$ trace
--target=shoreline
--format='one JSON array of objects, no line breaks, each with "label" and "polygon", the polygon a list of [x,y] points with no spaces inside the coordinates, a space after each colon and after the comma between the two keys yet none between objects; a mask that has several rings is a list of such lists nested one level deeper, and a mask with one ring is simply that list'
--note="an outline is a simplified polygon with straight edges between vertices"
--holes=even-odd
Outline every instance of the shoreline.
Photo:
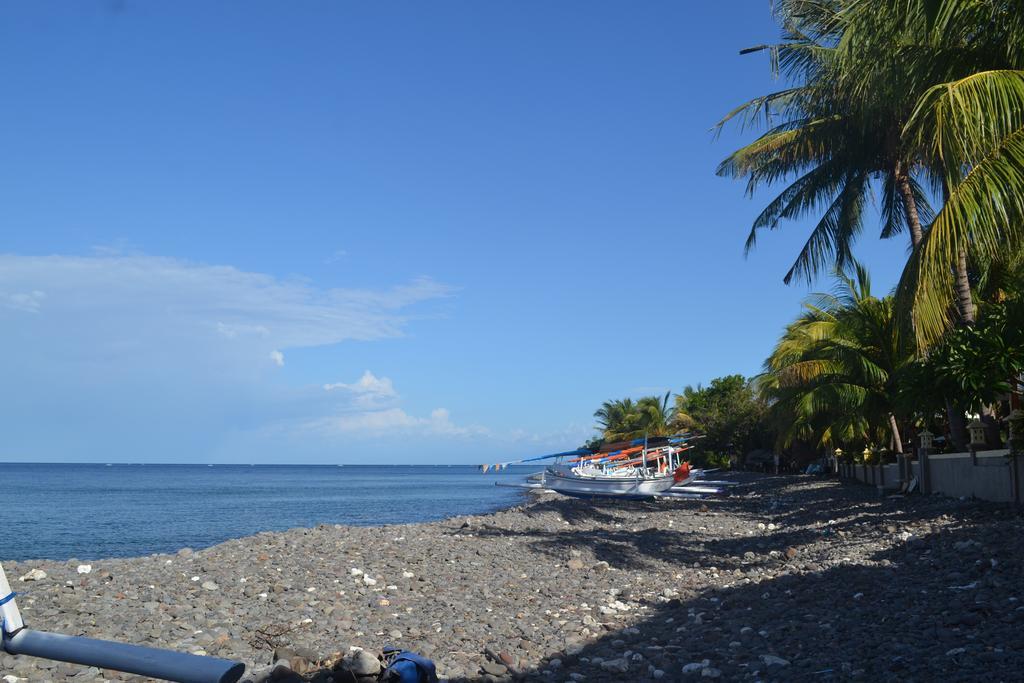
[{"label": "shoreline", "polygon": [[[293,665],[359,647],[378,652],[389,643],[432,657],[443,677],[455,680],[691,680],[706,677],[728,680],[888,680],[961,676],[984,669],[994,681],[1024,667],[1024,607],[1015,607],[1022,576],[1021,521],[1004,507],[938,498],[879,498],[873,489],[804,477],[736,475],[752,484],[733,497],[712,501],[577,500],[548,494],[498,512],[420,523],[362,527],[331,525],[255,534],[194,551],[92,561],[91,573],[79,575],[72,561],[5,562],[29,627],[238,659],[256,672],[270,665],[275,646],[305,653]],[[0,669],[26,680],[126,680],[127,676],[0,654]],[[35,567],[48,573],[44,580],[22,583],[17,578]]]},{"label": "shoreline", "polygon": [[[431,522],[465,514],[486,514],[523,503],[522,491],[495,487],[496,478],[481,476],[475,467],[291,467],[287,466],[249,467],[78,466],[74,469],[37,464],[0,468],[19,495],[20,508],[6,529],[11,539],[0,547],[0,561],[88,559],[94,561],[173,553],[182,548],[202,549],[259,533],[334,524],[366,526]],[[534,468],[510,473],[504,481],[517,480]],[[53,491],[67,491],[54,500]]]},{"label": "shoreline", "polygon": [[[500,505],[492,510],[468,515],[461,513],[426,521],[364,524],[322,522],[311,526],[300,526],[283,529],[268,529],[241,536],[233,537],[205,546],[182,546],[172,551],[137,555],[89,557],[48,558],[42,557],[22,559],[6,559],[0,558],[0,562],[6,567],[17,565],[50,563],[54,564],[71,563],[80,564],[138,560],[158,557],[171,558],[185,551],[196,553],[210,550],[224,544],[249,540],[268,534],[285,534],[324,528],[333,528],[337,530],[343,530],[348,528],[357,529],[389,528],[436,524],[469,518],[481,518],[521,508],[531,503],[531,491],[523,490],[521,499],[509,505]],[[8,573],[8,578],[13,581],[18,579]]]}]

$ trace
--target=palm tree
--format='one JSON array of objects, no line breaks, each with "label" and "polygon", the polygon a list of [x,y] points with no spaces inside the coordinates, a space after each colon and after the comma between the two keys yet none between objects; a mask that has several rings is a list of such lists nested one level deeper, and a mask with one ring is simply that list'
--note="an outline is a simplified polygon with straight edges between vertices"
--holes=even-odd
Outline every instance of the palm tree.
[{"label": "palm tree", "polygon": [[872,295],[869,275],[864,266],[854,263],[852,276],[839,271],[835,273],[836,289],[832,294],[812,294],[805,302],[805,312],[788,327],[765,364],[764,373],[757,379],[761,390],[771,404],[770,412],[779,428],[781,446],[789,446],[796,440],[815,441],[820,444],[851,443],[880,443],[888,433],[895,452],[902,453],[897,378],[913,360],[913,346],[901,331],[892,296],[879,299]]},{"label": "palm tree", "polygon": [[[785,280],[801,274],[809,278],[831,262],[841,267],[852,257],[849,244],[860,230],[865,200],[872,178],[882,186],[883,238],[908,228],[916,257],[910,260],[904,287],[915,310],[915,330],[922,347],[935,341],[950,321],[949,311],[956,310],[961,323],[972,324],[975,317],[967,267],[970,251],[990,252],[1020,240],[1022,167],[1021,99],[1024,95],[1020,75],[1024,62],[1024,0],[783,0],[776,10],[784,31],[784,43],[755,49],[770,49],[778,72],[799,83],[796,87],[755,99],[731,113],[724,120],[782,119],[755,142],[735,152],[720,165],[719,174],[748,178],[748,190],[785,180],[787,185],[756,219],[746,246],[752,248],[758,229],[778,227],[779,221],[825,210]],[[945,212],[935,221],[936,235],[926,241],[930,214],[919,179],[931,184],[943,196]]]},{"label": "palm tree", "polygon": [[[903,97],[894,96],[893,87],[884,92],[860,88],[852,76],[863,79],[864,59],[854,60],[850,55],[866,53],[851,36],[846,12],[849,2],[811,2],[791,0],[779,4],[777,13],[784,28],[784,43],[745,51],[770,49],[777,72],[799,83],[796,87],[753,100],[729,113],[718,126],[737,118],[745,125],[761,117],[783,119],[754,141],[733,153],[719,165],[718,174],[746,178],[748,194],[763,185],[787,182],[781,193],[756,217],[746,244],[746,252],[754,247],[759,229],[777,229],[782,219],[796,219],[824,211],[784,279],[788,284],[796,275],[811,280],[823,267],[844,267],[852,258],[852,243],[861,230],[874,179],[882,186],[882,238],[889,238],[907,229],[914,247],[920,242],[931,213],[924,190],[915,177],[916,164],[903,143],[901,132],[916,100],[902,86]],[[873,38],[870,52],[875,53],[894,44],[898,38],[890,30]],[[874,68],[883,72],[876,80],[897,81],[898,71],[889,63]]]},{"label": "palm tree", "polygon": [[666,392],[663,397],[647,396],[634,401],[630,398],[606,401],[602,405],[594,414],[606,442],[634,439],[646,436],[663,436],[670,433],[673,425],[673,409],[669,406],[670,392]]},{"label": "palm tree", "polygon": [[[784,180],[790,183],[756,220],[746,245],[751,249],[758,228],[776,228],[781,218],[796,218],[825,209],[785,280],[802,273],[809,279],[830,261],[841,268],[852,259],[850,244],[861,228],[865,199],[873,179],[882,186],[882,238],[909,229],[912,249],[899,289],[901,308],[910,312],[918,345],[923,350],[935,343],[954,321],[971,326],[976,317],[967,262],[989,260],[1002,249],[1020,249],[1024,241],[1024,86],[1024,0],[905,0],[789,0],[778,5],[786,42],[771,48],[785,74],[799,82],[798,87],[750,102],[728,116],[781,115],[784,121],[727,159],[718,173],[748,178],[748,189]],[[934,222],[918,179],[930,184],[945,201]],[[955,441],[962,441],[963,413],[950,402],[947,407]]]},{"label": "palm tree", "polygon": [[922,97],[907,128],[933,156],[935,165],[941,169],[948,195],[929,232],[908,263],[900,282],[900,296],[912,312],[919,345],[924,349],[936,342],[950,325],[948,301],[954,293],[960,310],[974,306],[964,272],[969,253],[976,260],[988,261],[1024,249],[1024,70],[989,70],[933,87]]}]

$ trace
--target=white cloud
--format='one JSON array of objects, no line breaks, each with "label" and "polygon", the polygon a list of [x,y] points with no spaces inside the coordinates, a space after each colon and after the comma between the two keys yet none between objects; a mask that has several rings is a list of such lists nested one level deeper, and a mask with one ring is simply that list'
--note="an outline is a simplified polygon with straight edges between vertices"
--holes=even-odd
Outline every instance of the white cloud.
[{"label": "white cloud", "polygon": [[144,255],[25,256],[0,254],[0,321],[6,310],[38,313],[39,324],[54,334],[44,336],[58,346],[74,331],[76,356],[104,358],[114,353],[122,363],[126,354],[156,354],[163,363],[169,349],[180,351],[179,358],[218,355],[225,365],[252,366],[252,359],[265,358],[273,351],[335,344],[347,340],[372,340],[402,335],[408,307],[450,294],[449,287],[424,278],[383,290],[318,288],[304,281],[239,270],[230,266],[206,265]]},{"label": "white cloud", "polygon": [[263,337],[269,336],[270,332],[264,325],[243,325],[239,324],[229,325],[217,321],[216,328],[217,332],[229,339],[233,339],[241,335],[253,335]]},{"label": "white cloud", "polygon": [[399,397],[390,378],[378,378],[371,371],[366,370],[359,380],[352,384],[340,383],[332,383],[323,385],[324,391],[334,391],[341,390],[349,392],[354,395],[356,403],[365,407],[375,406],[387,401]]},{"label": "white cloud", "polygon": [[4,307],[13,310],[34,313],[38,312],[43,300],[46,296],[44,292],[39,290],[34,290],[29,292],[23,292],[7,293],[0,291],[0,307]]},{"label": "white cloud", "polygon": [[229,442],[253,446],[233,457],[277,458],[303,442],[293,433],[272,447],[244,439],[271,427],[341,413],[389,407],[356,399],[361,396],[398,400],[389,379],[367,375],[353,383],[360,393],[327,393],[317,385],[297,384],[287,373],[272,373],[290,353],[306,348],[304,360],[315,363],[315,347],[401,336],[412,315],[423,316],[422,306],[451,292],[446,286],[425,278],[382,289],[326,288],[304,280],[153,256],[105,253],[82,256],[0,255],[0,371],[5,390],[0,393],[0,427],[5,435],[0,458],[71,460],[134,458],[151,461],[203,458]]},{"label": "white cloud", "polygon": [[484,436],[489,434],[488,429],[477,426],[458,426],[451,421],[449,411],[444,408],[435,408],[428,417],[416,417],[397,407],[390,408],[354,411],[318,419],[303,424],[303,429],[324,435],[356,434],[361,435],[393,435],[399,432],[421,435],[458,437],[463,436]]}]

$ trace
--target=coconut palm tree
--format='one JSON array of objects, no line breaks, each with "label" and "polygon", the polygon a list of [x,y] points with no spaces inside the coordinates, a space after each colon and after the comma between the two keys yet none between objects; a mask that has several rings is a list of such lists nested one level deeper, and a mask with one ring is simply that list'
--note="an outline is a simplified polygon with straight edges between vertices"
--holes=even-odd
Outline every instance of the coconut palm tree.
[{"label": "coconut palm tree", "polygon": [[674,412],[669,403],[671,392],[667,392],[664,396],[646,396],[634,401],[629,398],[618,400],[605,401],[594,414],[606,442],[640,438],[644,436],[663,436],[672,432]]},{"label": "coconut palm tree", "polygon": [[[777,72],[796,82],[796,87],[753,100],[727,115],[726,120],[782,119],[754,142],[740,149],[720,164],[719,173],[748,179],[748,190],[785,181],[785,188],[756,219],[746,245],[750,249],[760,228],[777,228],[781,219],[822,215],[785,280],[801,274],[810,278],[831,262],[841,266],[851,259],[850,244],[861,228],[866,196],[874,179],[882,191],[883,238],[908,229],[914,250],[903,289],[915,311],[915,330],[922,348],[935,341],[952,320],[951,309],[962,323],[972,324],[975,317],[967,266],[971,251],[988,253],[1020,238],[1021,164],[1021,70],[1024,64],[1024,0],[784,0],[776,10],[783,27],[784,43],[754,49],[770,49]],[[925,242],[931,215],[920,183],[932,185],[948,206],[936,222],[937,234]]]},{"label": "coconut palm tree", "polygon": [[[731,155],[719,168],[719,173],[748,178],[748,189],[785,180],[789,184],[755,221],[746,249],[752,248],[757,229],[778,226],[779,221],[825,210],[785,281],[800,273],[810,278],[831,261],[841,268],[853,257],[849,245],[861,229],[866,196],[874,179],[881,188],[882,238],[908,229],[913,247],[899,289],[900,307],[910,313],[919,347],[923,350],[935,343],[953,322],[972,326],[976,317],[967,262],[988,260],[1001,250],[1024,247],[1024,78],[1024,0],[955,0],[791,0],[778,5],[786,42],[772,48],[787,77],[798,80],[798,87],[748,103],[727,117],[774,114],[785,119],[753,143]],[[920,183],[930,184],[944,203],[934,222]],[[947,407],[955,441],[962,441],[963,412],[950,402]]]},{"label": "coconut palm tree", "polygon": [[964,272],[969,254],[977,261],[989,261],[1024,249],[1024,69],[986,71],[932,87],[921,99],[907,128],[932,154],[949,194],[926,236],[909,261],[900,282],[900,297],[912,314],[919,345],[924,349],[938,341],[951,324],[948,302],[954,295],[960,310],[974,305]]},{"label": "coconut palm tree", "polygon": [[851,443],[877,443],[890,439],[895,452],[902,453],[897,378],[914,359],[913,346],[902,332],[892,297],[877,298],[872,295],[870,279],[866,268],[854,263],[852,276],[838,270],[835,275],[836,287],[833,293],[811,295],[805,302],[805,312],[787,328],[765,365],[758,384],[771,405],[770,411],[779,429],[781,445],[786,447],[796,440],[816,441],[820,444]]},{"label": "coconut palm tree", "polygon": [[[864,79],[865,64],[851,56],[868,53],[850,33],[846,12],[850,2],[811,2],[792,0],[778,4],[777,14],[784,27],[784,43],[747,50],[769,49],[778,72],[799,85],[749,102],[728,114],[719,125],[738,118],[744,126],[759,118],[782,120],[753,142],[734,152],[719,165],[718,174],[747,179],[747,191],[783,182],[786,186],[755,220],[746,243],[747,252],[754,247],[759,229],[777,229],[782,220],[821,215],[785,278],[788,284],[796,275],[811,280],[825,267],[844,267],[852,258],[852,243],[862,229],[866,206],[870,200],[873,179],[881,188],[882,238],[888,238],[907,230],[915,247],[932,215],[925,192],[915,176],[917,164],[904,145],[901,133],[915,101],[907,87],[890,87],[884,91],[863,89],[854,77]],[[898,69],[888,63],[874,66],[878,80],[888,83],[900,81]],[[870,52],[875,53],[896,43],[895,30],[874,35]],[[893,91],[905,93],[900,98]]]}]

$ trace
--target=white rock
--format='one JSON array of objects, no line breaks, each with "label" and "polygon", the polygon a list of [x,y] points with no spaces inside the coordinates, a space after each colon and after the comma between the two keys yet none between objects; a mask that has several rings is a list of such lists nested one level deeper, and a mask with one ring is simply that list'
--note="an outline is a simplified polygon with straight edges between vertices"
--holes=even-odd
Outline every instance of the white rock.
[{"label": "white rock", "polygon": [[89,574],[92,570],[92,566],[87,564],[81,564],[83,565],[78,565],[76,570],[78,574]]},{"label": "white rock", "polygon": [[707,667],[701,670],[701,678],[712,678],[716,679],[721,677],[722,673],[719,669],[711,667]]},{"label": "white rock", "polygon": [[710,660],[705,659],[699,662],[688,663],[682,667],[682,672],[685,674],[693,674],[699,672],[710,665]]},{"label": "white rock", "polygon": [[364,575],[363,578],[363,583],[368,586],[373,586],[377,584],[376,580],[368,576]]},{"label": "white rock", "polygon": [[360,576],[364,574],[363,570],[356,568],[351,568],[349,573],[353,576]]},{"label": "white rock", "polygon": [[760,658],[763,663],[767,666],[777,665],[782,666],[789,666],[790,662],[784,659],[777,656],[768,654],[769,655],[761,655]]},{"label": "white rock", "polygon": [[657,679],[661,679],[665,676],[665,672],[660,669],[656,669],[652,672],[651,673],[653,678]]},{"label": "white rock", "polygon": [[407,571],[403,571],[402,574],[403,578],[409,579],[410,578],[414,578],[415,574],[413,572]]},{"label": "white rock", "polygon": [[219,589],[218,584],[212,581],[206,581],[201,584],[202,588],[209,591],[214,591]]},{"label": "white rock", "polygon": [[946,653],[947,656],[954,656],[962,654],[966,652],[966,649],[962,647],[959,647],[948,650]]},{"label": "white rock", "polygon": [[18,579],[22,582],[35,581],[41,580],[46,578],[47,576],[46,572],[38,568],[34,568]]}]

